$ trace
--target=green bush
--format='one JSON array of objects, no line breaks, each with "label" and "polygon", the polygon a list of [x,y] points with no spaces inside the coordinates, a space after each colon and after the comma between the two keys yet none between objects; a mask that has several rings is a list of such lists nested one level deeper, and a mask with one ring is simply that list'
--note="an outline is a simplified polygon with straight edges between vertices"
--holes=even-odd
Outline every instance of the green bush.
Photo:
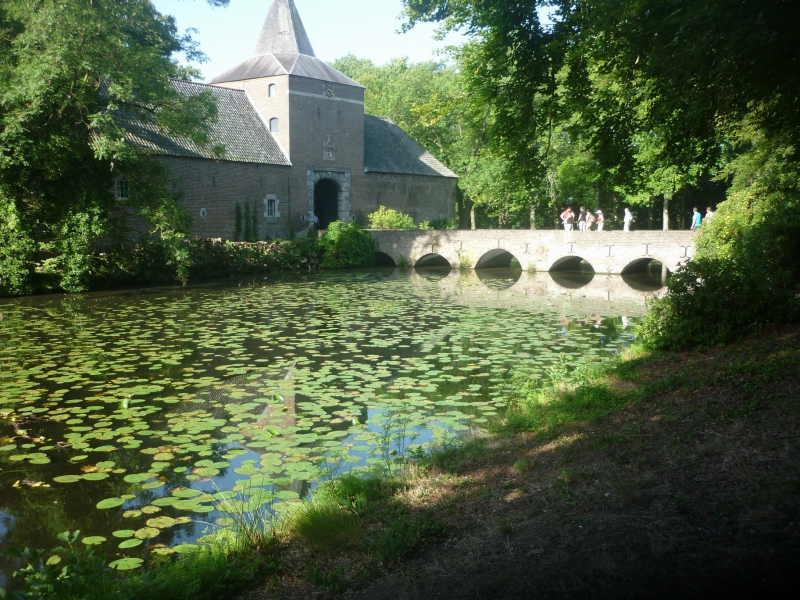
[{"label": "green bush", "polygon": [[368,215],[370,229],[391,230],[407,230],[416,228],[412,217],[396,210],[387,208],[381,205],[378,210]]},{"label": "green bush", "polygon": [[13,295],[29,293],[32,289],[33,266],[36,249],[36,244],[30,233],[21,220],[14,202],[6,197],[0,189],[0,295]]},{"label": "green bush", "polygon": [[440,218],[433,220],[428,223],[430,229],[439,230],[453,230],[458,229],[459,224],[457,219]]},{"label": "green bush", "polygon": [[760,142],[734,162],[735,177],[727,200],[721,204],[712,220],[703,224],[697,239],[695,255],[689,263],[677,271],[668,284],[669,295],[655,302],[639,329],[641,340],[650,348],[676,350],[724,344],[775,323],[796,321],[800,316],[800,167],[793,158],[791,148],[772,147]]},{"label": "green bush", "polygon": [[322,255],[321,266],[325,268],[340,268],[370,266],[375,263],[375,251],[374,242],[369,233],[365,231],[352,222],[347,224],[337,221],[330,224],[325,234],[318,242],[318,248]]}]

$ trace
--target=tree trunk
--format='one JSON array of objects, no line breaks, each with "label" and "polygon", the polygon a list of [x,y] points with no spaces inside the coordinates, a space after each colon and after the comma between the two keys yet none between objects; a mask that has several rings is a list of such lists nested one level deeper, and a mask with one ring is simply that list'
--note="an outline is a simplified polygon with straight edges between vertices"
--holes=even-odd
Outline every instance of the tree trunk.
[{"label": "tree trunk", "polygon": [[669,210],[670,196],[664,193],[663,200],[663,222],[662,229],[665,231],[669,231]]},{"label": "tree trunk", "polygon": [[532,204],[530,208],[530,229],[532,230],[536,230],[536,219],[535,221],[536,212],[535,205]]},{"label": "tree trunk", "polygon": [[474,205],[473,205],[470,210],[470,215],[471,229],[474,230],[476,229],[476,219]]}]

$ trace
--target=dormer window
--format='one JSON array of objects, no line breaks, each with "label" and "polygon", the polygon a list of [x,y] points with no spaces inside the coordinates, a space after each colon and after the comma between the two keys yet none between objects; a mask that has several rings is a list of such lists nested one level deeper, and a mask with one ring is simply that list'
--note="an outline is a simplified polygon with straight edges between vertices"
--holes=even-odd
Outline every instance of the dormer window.
[{"label": "dormer window", "polygon": [[121,178],[116,180],[116,198],[119,200],[129,200],[129,189],[128,182],[123,178]]},{"label": "dormer window", "polygon": [[275,84],[270,84],[268,87],[268,97],[273,98],[277,96],[277,89]]},{"label": "dormer window", "polygon": [[276,118],[272,118],[269,122],[269,128],[270,132],[274,133],[278,133],[279,129],[279,120]]}]

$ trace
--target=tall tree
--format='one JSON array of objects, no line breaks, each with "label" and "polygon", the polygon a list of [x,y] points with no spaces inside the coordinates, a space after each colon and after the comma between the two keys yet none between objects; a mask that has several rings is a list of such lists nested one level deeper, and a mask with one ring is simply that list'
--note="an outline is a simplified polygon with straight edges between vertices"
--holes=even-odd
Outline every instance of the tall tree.
[{"label": "tall tree", "polygon": [[[132,186],[148,190],[132,199],[144,204],[162,204],[169,199],[164,187],[154,194],[153,183],[164,175],[127,147],[115,116],[125,111],[174,133],[183,133],[199,143],[207,142],[205,124],[215,117],[215,106],[209,94],[180,99],[170,85],[170,78],[191,78],[196,72],[181,66],[174,56],[183,51],[189,59],[203,59],[190,33],[179,34],[173,18],[159,14],[149,0],[76,0],[61,2],[54,0],[5,0],[0,6],[0,210],[5,218],[0,224],[0,245],[11,245],[30,257],[38,242],[52,241],[60,252],[84,254],[91,249],[91,241],[106,232],[108,211],[115,205],[111,189],[116,177],[126,174]],[[30,284],[32,260],[7,260],[0,252],[0,285],[10,292]],[[150,213],[162,217],[179,214],[168,207],[150,207]],[[86,269],[85,259],[71,265],[79,271]],[[213,5],[225,6],[229,0],[206,0]],[[69,288],[80,289],[80,273]]]}]

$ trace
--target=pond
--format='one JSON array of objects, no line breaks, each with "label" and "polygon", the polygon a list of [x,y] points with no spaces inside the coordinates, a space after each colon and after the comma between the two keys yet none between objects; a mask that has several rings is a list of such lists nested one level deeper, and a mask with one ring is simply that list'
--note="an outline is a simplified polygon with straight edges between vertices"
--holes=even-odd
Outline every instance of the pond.
[{"label": "pond", "polygon": [[[646,312],[645,299],[664,290],[610,276],[568,277],[500,269],[474,272],[378,269],[109,293],[0,300],[0,548],[55,548],[59,532],[81,530],[80,539],[115,560],[186,551],[201,537],[229,524],[230,510],[281,509],[283,501],[306,497],[318,480],[349,469],[374,464],[389,469],[409,449],[445,443],[480,428],[505,409],[501,387],[510,367],[523,361],[544,368],[559,360],[573,365],[614,355],[629,335],[631,324]],[[4,557],[0,561],[0,587],[18,565]]]}]

